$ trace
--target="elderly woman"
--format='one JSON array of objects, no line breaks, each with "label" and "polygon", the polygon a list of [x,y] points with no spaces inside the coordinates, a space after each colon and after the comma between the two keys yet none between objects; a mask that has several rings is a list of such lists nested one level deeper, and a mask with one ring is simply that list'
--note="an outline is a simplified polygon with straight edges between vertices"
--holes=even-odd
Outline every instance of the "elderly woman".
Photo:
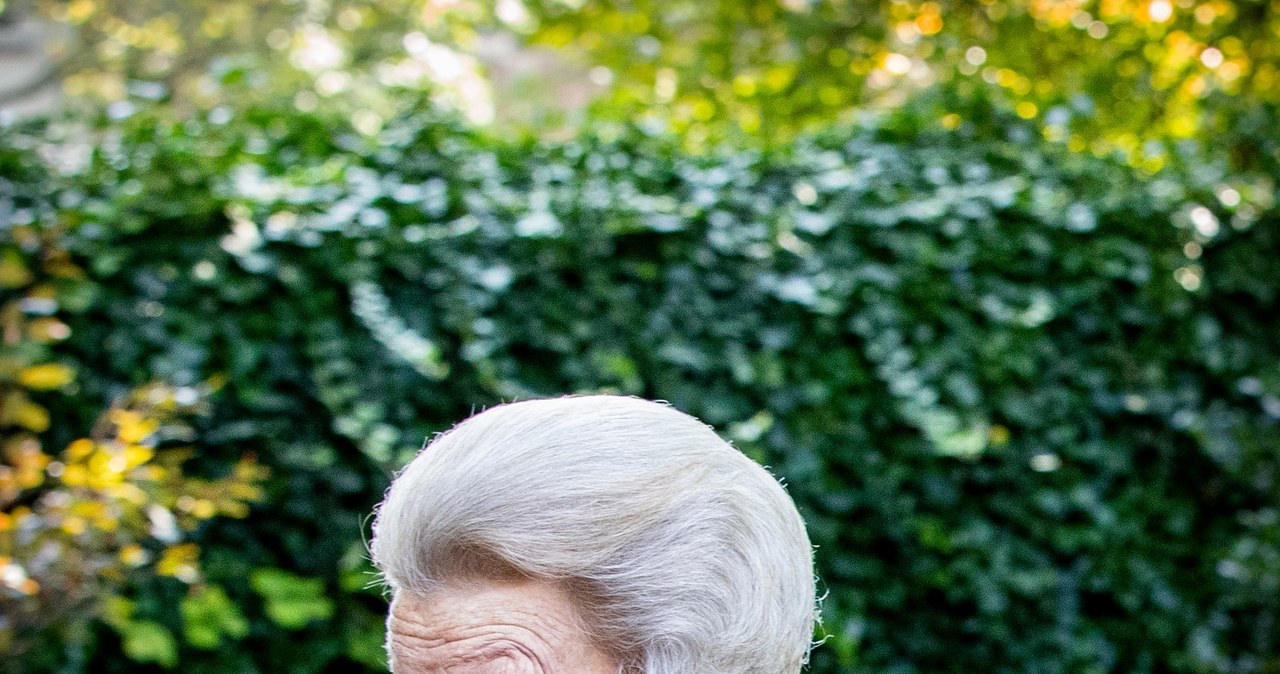
[{"label": "elderly woman", "polygon": [[470,418],[434,440],[395,480],[378,512],[371,551],[393,592],[388,642],[392,671],[402,674],[796,674],[807,659],[815,616],[812,551],[803,523],[790,498],[770,474],[730,446],[703,423],[664,404],[616,396],[585,396],[520,402],[492,408]]}]

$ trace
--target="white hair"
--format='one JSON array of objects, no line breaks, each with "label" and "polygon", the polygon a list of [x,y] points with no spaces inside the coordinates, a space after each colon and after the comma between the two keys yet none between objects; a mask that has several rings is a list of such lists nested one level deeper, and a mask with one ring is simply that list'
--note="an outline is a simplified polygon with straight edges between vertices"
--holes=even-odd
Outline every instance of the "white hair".
[{"label": "white hair", "polygon": [[811,546],[802,519],[781,485],[767,471],[722,440],[708,425],[665,404],[627,397],[596,395],[525,401],[491,408],[468,419],[433,440],[394,481],[378,511],[371,548],[374,560],[393,592],[425,593],[457,576],[500,573],[503,568],[534,578],[565,582],[571,588],[595,637],[624,658],[623,671],[645,674],[796,674],[807,660],[816,615]]}]

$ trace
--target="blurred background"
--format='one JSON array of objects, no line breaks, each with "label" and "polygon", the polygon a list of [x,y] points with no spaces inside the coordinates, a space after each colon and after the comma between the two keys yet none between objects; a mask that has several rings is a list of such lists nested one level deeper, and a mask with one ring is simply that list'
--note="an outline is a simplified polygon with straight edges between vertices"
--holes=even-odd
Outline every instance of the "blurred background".
[{"label": "blurred background", "polygon": [[430,436],[486,405],[569,392],[614,392],[667,400],[706,421],[785,481],[809,524],[825,599],[813,673],[1258,674],[1280,672],[1280,8],[1277,0],[693,0],[221,0],[0,0],[0,672],[384,672],[383,594],[365,553],[370,513],[394,474]]}]

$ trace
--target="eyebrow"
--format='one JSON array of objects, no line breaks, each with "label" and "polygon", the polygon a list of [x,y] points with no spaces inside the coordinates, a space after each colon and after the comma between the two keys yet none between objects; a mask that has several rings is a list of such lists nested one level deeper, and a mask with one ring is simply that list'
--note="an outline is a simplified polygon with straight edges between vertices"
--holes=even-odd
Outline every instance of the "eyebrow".
[{"label": "eyebrow", "polygon": [[[413,656],[396,658],[396,652],[407,649],[404,645],[397,646],[397,639],[393,636],[389,663],[396,674],[486,674],[490,672],[497,674],[510,674],[511,669],[495,669],[490,665],[504,659],[510,659],[518,662],[523,661],[533,665],[527,671],[534,672],[542,670],[536,664],[539,660],[528,648],[511,639],[502,639],[485,644],[477,649],[462,652],[446,653],[425,663],[419,662]],[[430,651],[449,646],[447,642],[438,646],[424,649],[431,655]]]}]

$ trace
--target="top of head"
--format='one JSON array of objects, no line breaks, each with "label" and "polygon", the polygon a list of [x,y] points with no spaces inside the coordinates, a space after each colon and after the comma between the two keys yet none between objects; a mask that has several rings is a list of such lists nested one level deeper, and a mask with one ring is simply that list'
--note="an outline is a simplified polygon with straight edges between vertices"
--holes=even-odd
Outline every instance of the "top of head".
[{"label": "top of head", "polygon": [[[378,513],[372,552],[393,590],[423,593],[451,580],[513,572],[532,577],[582,583],[601,631],[614,641],[629,640],[652,661],[660,650],[705,651],[666,659],[700,661],[698,674],[720,671],[795,672],[806,653],[814,615],[811,547],[794,504],[772,476],[716,435],[709,426],[664,404],[620,396],[584,396],[526,401],[498,406],[473,416],[431,442],[396,479]],[[779,649],[760,642],[768,632],[797,646],[784,655],[755,653],[760,668],[742,669],[725,661],[717,666],[714,651]],[[682,667],[654,668],[645,671],[695,671]]]}]

